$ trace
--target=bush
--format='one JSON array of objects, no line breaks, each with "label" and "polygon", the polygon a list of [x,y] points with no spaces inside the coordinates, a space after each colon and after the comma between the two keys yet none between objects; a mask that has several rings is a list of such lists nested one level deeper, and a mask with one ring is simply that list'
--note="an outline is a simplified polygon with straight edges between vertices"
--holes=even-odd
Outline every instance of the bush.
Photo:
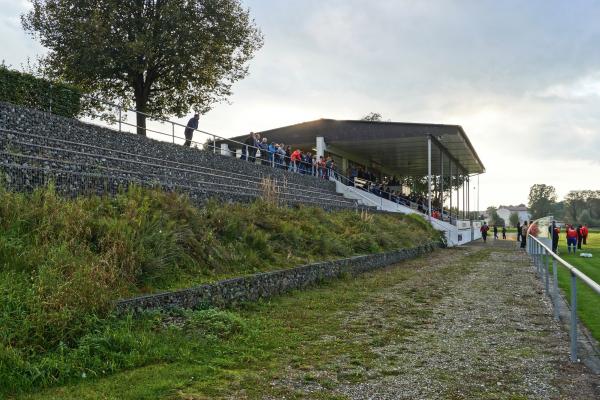
[{"label": "bush", "polygon": [[32,75],[8,69],[4,65],[0,65],[0,101],[11,103],[17,105],[38,109],[67,117],[73,118],[77,116],[81,111],[80,91],[74,87],[65,84],[53,82],[43,79],[35,77]]}]

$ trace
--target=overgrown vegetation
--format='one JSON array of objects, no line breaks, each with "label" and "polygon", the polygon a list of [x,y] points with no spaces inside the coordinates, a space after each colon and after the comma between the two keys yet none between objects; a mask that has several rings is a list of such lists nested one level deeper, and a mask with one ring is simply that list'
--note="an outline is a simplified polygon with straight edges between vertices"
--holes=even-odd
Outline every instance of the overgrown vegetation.
[{"label": "overgrown vegetation", "polygon": [[45,79],[38,78],[32,75],[8,69],[5,65],[0,65],[0,101],[7,102],[22,106],[38,109],[71,118],[76,117],[81,111],[80,93],[76,88],[70,85],[49,81]]},{"label": "overgrown vegetation", "polygon": [[[178,335],[174,334],[162,346],[156,346],[155,334],[162,329],[159,320],[149,313],[134,321],[131,317],[119,318],[111,314],[114,299],[151,291],[175,288],[277,268],[291,267],[311,261],[383,251],[416,245],[439,236],[426,221],[416,216],[377,214],[361,215],[354,211],[327,212],[313,207],[286,208],[263,202],[247,205],[210,202],[203,208],[194,207],[185,195],[133,188],[114,197],[84,197],[66,200],[49,188],[31,194],[13,193],[0,189],[0,353],[0,393],[56,384],[74,377],[92,374],[98,375],[159,360],[182,357],[171,343],[177,343]],[[230,315],[197,311],[185,317],[184,321],[195,321],[193,334],[214,338],[242,331],[244,325]]]}]

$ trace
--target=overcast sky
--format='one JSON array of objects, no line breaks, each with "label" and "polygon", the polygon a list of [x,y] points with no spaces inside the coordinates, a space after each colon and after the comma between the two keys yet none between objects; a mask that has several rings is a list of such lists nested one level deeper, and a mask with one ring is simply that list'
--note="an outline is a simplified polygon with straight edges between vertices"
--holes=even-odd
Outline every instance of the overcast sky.
[{"label": "overcast sky", "polygon": [[[201,128],[226,137],[321,118],[358,119],[372,110],[393,121],[457,124],[463,126],[488,171],[480,179],[480,209],[493,205],[526,203],[529,187],[536,182],[554,185],[561,196],[574,189],[600,189],[600,2],[588,1],[378,0],[244,0],[265,36],[265,44],[251,63],[249,77],[235,85],[230,104],[220,104],[201,119]],[[0,0],[0,58],[17,69],[28,58],[43,54],[44,49],[23,33],[18,16],[26,9],[26,1]]]}]

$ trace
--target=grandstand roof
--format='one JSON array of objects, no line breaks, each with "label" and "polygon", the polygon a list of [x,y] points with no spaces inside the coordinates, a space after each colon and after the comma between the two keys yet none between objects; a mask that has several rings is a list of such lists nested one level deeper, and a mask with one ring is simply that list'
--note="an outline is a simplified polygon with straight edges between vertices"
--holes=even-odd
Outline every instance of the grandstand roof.
[{"label": "grandstand roof", "polygon": [[[388,170],[402,175],[427,176],[427,136],[432,135],[432,174],[439,175],[441,171],[441,153],[444,153],[444,175],[449,173],[449,158],[467,174],[476,174],[485,172],[485,168],[461,126],[453,125],[366,121],[358,120],[344,120],[320,119],[260,132],[262,137],[267,137],[270,142],[282,142],[295,148],[310,149],[315,147],[316,137],[323,136],[328,150],[343,156],[356,155]],[[237,139],[245,139],[246,136]]]}]

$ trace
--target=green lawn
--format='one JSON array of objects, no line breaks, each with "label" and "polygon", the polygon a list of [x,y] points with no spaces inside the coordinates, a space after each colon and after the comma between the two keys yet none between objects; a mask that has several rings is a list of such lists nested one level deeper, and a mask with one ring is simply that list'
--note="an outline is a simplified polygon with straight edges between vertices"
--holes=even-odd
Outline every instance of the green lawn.
[{"label": "green lawn", "polygon": [[[566,241],[562,235],[559,244],[559,252],[561,257],[585,274],[597,282],[600,282],[600,232],[591,232],[587,244],[582,246],[581,252],[592,253],[593,258],[586,258],[580,257],[579,253],[575,255],[567,253]],[[578,294],[577,301],[578,315],[580,319],[590,330],[595,338],[600,341],[600,296],[594,292],[585,284],[578,282],[577,289]],[[567,295],[569,302],[571,293],[570,286],[570,273],[564,268],[559,268],[559,285]]]}]

